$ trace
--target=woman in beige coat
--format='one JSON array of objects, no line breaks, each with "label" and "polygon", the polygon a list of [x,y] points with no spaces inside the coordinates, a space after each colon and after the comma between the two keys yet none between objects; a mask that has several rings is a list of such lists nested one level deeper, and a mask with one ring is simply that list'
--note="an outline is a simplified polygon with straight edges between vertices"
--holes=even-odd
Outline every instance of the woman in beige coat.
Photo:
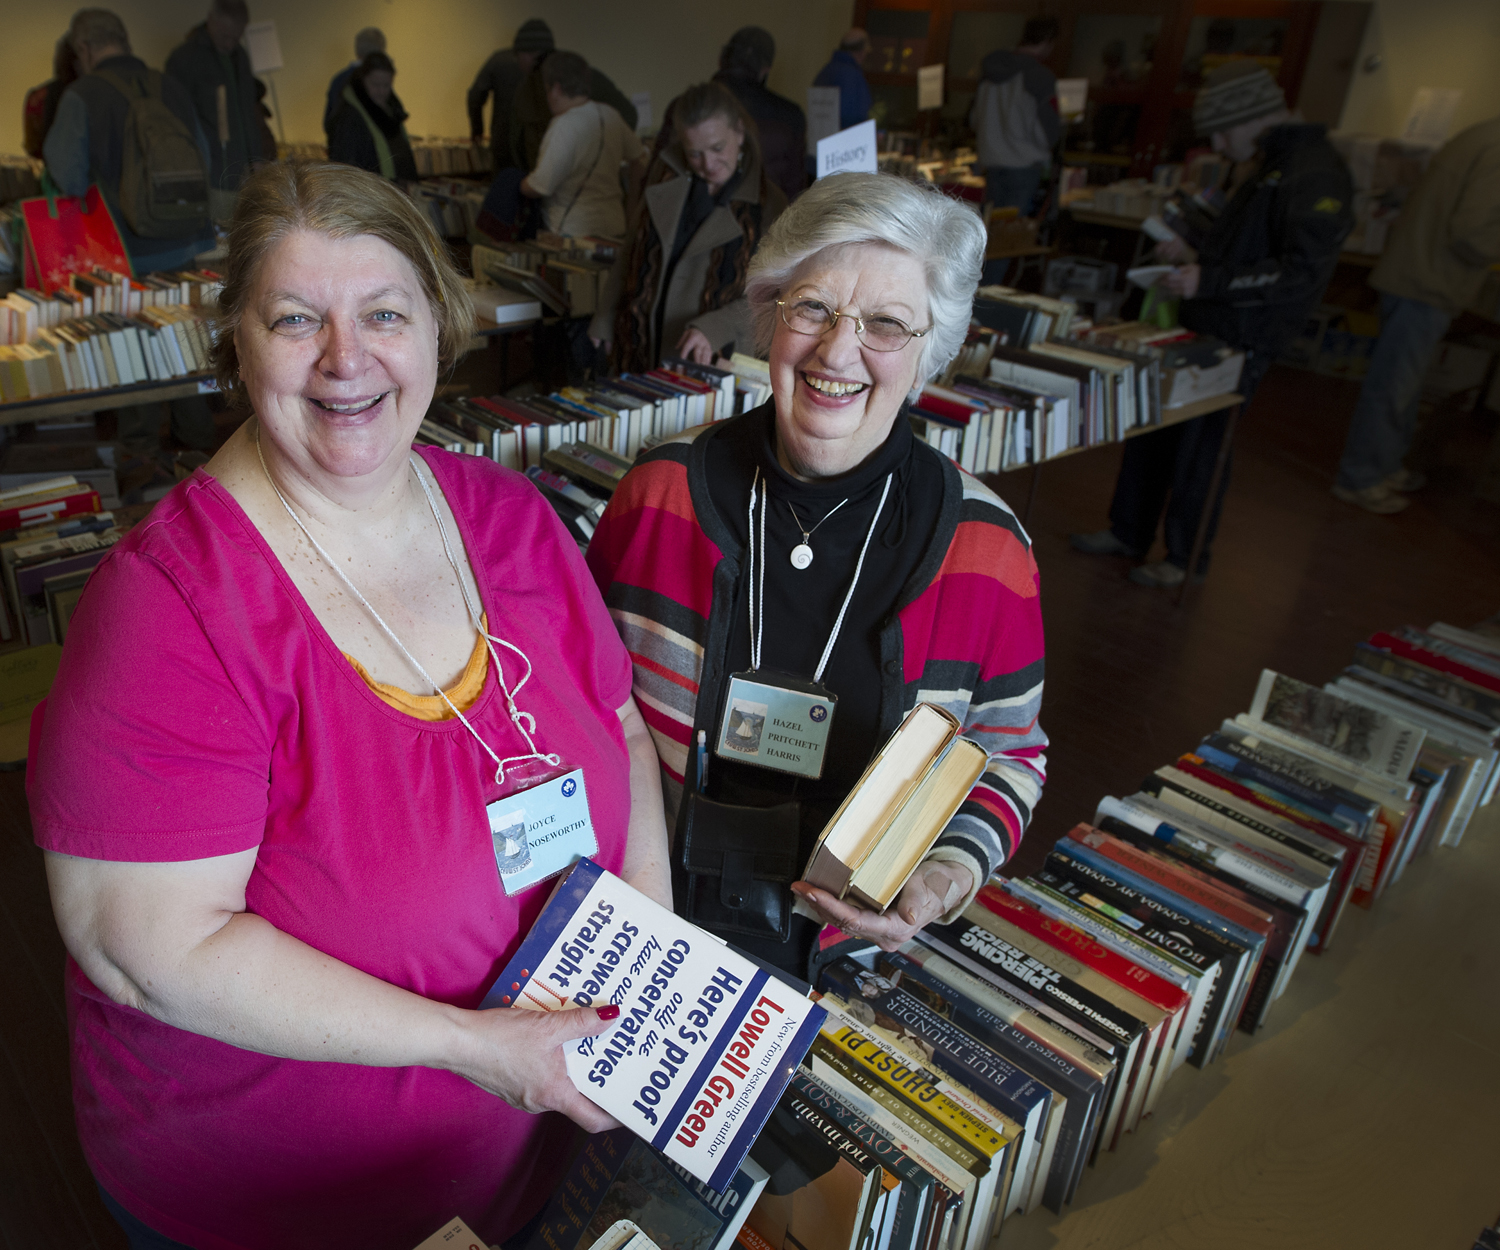
[{"label": "woman in beige coat", "polygon": [[656,367],[665,353],[707,364],[748,333],[743,287],[750,259],[766,229],[786,207],[785,195],[764,174],[754,122],[727,88],[711,82],[689,88],[671,107],[674,137],[648,172],[646,189],[632,211],[626,245],[612,271],[589,331],[596,344],[609,347],[615,371],[640,371]]}]

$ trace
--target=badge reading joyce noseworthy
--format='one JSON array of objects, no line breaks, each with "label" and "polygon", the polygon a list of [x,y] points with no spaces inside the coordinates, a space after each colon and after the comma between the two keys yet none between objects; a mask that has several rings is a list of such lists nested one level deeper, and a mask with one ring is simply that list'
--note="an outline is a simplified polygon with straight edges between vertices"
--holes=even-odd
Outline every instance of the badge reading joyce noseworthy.
[{"label": "badge reading joyce noseworthy", "polygon": [[497,865],[506,894],[513,896],[535,884],[559,874],[582,857],[597,855],[598,847],[589,811],[581,768],[491,803],[487,809]]},{"label": "badge reading joyce noseworthy", "polygon": [[764,670],[756,674],[742,673],[731,676],[715,752],[720,757],[817,779],[821,776],[826,745],[837,698],[824,688],[791,679],[785,683],[770,679]]}]

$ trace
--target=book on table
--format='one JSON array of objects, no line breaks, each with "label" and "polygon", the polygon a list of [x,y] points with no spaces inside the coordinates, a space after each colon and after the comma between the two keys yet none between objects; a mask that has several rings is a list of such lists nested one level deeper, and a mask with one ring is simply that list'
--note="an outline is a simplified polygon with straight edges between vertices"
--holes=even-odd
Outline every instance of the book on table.
[{"label": "book on table", "polygon": [[627,1224],[661,1250],[728,1250],[768,1181],[767,1171],[748,1158],[721,1191],[710,1188],[629,1131],[621,1128],[588,1136],[552,1195],[525,1245],[525,1250],[592,1250]]},{"label": "book on table", "polygon": [[908,714],[874,759],[820,834],[804,872],[804,880],[840,898],[851,896],[876,911],[884,911],[893,901],[982,774],[989,760],[984,749],[959,735],[960,723],[946,710],[921,702]]},{"label": "book on table", "polygon": [[622,1014],[605,1033],[563,1045],[569,1078],[582,1093],[699,1180],[721,1190],[735,1174],[822,1022],[824,1011],[713,936],[672,913],[585,857],[560,884],[521,946],[481,1003],[481,1007],[551,1011],[614,1004]]}]

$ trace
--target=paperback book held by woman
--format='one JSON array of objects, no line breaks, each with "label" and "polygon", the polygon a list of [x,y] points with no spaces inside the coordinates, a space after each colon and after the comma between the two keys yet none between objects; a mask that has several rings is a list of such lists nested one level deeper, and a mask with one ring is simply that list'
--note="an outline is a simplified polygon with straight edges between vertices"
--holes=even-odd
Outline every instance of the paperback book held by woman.
[{"label": "paperback book held by woman", "polygon": [[568,1073],[577,1088],[620,1122],[712,1188],[721,1190],[729,1183],[820,1028],[825,1011],[707,933],[670,912],[587,858],[580,860],[551,899],[521,947],[480,1006],[550,1011],[614,1004],[622,1009],[617,1023],[605,1033],[564,1045]]}]

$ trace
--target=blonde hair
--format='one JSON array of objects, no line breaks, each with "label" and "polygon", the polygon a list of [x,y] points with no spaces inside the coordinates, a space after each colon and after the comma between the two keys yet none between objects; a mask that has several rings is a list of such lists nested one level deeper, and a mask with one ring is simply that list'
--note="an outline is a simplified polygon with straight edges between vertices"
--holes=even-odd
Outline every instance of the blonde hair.
[{"label": "blonde hair", "polygon": [[229,245],[211,361],[220,389],[234,403],[245,403],[235,336],[261,268],[273,248],[291,234],[304,229],[336,240],[368,235],[388,243],[411,263],[426,294],[438,331],[438,362],[441,370],[454,366],[473,334],[476,321],[471,298],[443,243],[416,204],[393,184],[369,172],[339,163],[269,163],[253,173],[241,187],[229,234]]}]

